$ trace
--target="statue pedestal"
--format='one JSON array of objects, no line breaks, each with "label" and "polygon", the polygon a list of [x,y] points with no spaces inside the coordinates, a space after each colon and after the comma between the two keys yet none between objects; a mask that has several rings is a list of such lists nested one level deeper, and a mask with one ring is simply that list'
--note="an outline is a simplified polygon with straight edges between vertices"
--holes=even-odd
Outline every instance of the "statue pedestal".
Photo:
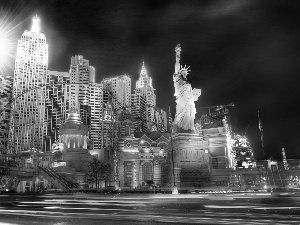
[{"label": "statue pedestal", "polygon": [[[176,185],[179,190],[182,189],[186,190],[189,189],[203,187],[208,185],[210,181],[210,167],[209,163],[208,142],[203,140],[203,137],[199,136],[199,134],[183,133],[178,133],[172,136],[172,142],[174,165],[172,158],[172,151],[171,156],[172,167],[171,169],[172,185]],[[175,178],[175,184],[174,182],[174,176]]]}]

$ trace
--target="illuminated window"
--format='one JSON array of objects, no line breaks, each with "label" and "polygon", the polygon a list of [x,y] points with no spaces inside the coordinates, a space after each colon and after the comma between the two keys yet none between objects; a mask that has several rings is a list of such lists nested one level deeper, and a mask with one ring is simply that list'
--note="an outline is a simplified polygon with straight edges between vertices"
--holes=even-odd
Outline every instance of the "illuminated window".
[{"label": "illuminated window", "polygon": [[142,167],[142,181],[146,182],[148,180],[152,180],[152,176],[153,172],[152,165],[150,162],[146,162]]}]

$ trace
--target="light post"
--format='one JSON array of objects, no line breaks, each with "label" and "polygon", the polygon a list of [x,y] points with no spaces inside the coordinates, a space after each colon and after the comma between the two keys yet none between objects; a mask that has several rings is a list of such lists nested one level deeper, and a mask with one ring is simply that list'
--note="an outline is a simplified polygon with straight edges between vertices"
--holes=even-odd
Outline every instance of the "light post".
[{"label": "light post", "polygon": [[[173,125],[172,127],[171,115],[169,119],[170,129],[170,141],[171,153],[172,165],[172,169],[173,183],[173,187],[172,194],[178,194],[178,190],[176,184],[175,168],[174,157],[173,139],[172,135]],[[169,109],[169,115],[170,113],[170,107]]]}]

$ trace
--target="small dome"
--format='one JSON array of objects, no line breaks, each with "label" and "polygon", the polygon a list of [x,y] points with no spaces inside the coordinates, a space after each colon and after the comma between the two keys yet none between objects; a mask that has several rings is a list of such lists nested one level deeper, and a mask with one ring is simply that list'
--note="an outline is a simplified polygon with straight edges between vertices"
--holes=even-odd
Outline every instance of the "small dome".
[{"label": "small dome", "polygon": [[67,119],[64,124],[63,123],[60,127],[60,134],[79,134],[87,136],[88,134],[88,126],[83,124],[79,112],[78,114],[78,110],[72,109],[71,109]]},{"label": "small dome", "polygon": [[66,125],[68,123],[79,124],[83,124],[81,120],[81,119],[80,115],[76,109],[71,109],[67,119],[66,121]]}]

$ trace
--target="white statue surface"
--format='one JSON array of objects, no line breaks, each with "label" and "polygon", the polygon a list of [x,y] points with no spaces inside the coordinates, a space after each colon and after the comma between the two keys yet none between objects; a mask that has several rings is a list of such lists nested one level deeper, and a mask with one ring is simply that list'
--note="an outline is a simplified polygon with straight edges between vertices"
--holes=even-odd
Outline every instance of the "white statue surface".
[{"label": "white statue surface", "polygon": [[179,62],[180,58],[180,54],[181,48],[178,44],[176,48],[175,47],[176,57],[175,72],[173,76],[175,91],[174,95],[176,98],[176,113],[175,118],[173,123],[173,127],[175,132],[182,132],[195,133],[195,128],[194,123],[196,111],[195,104],[194,102],[198,100],[198,98],[201,94],[201,89],[192,88],[190,83],[188,83],[186,78],[189,72],[189,68],[183,67],[180,68],[180,64]]}]

